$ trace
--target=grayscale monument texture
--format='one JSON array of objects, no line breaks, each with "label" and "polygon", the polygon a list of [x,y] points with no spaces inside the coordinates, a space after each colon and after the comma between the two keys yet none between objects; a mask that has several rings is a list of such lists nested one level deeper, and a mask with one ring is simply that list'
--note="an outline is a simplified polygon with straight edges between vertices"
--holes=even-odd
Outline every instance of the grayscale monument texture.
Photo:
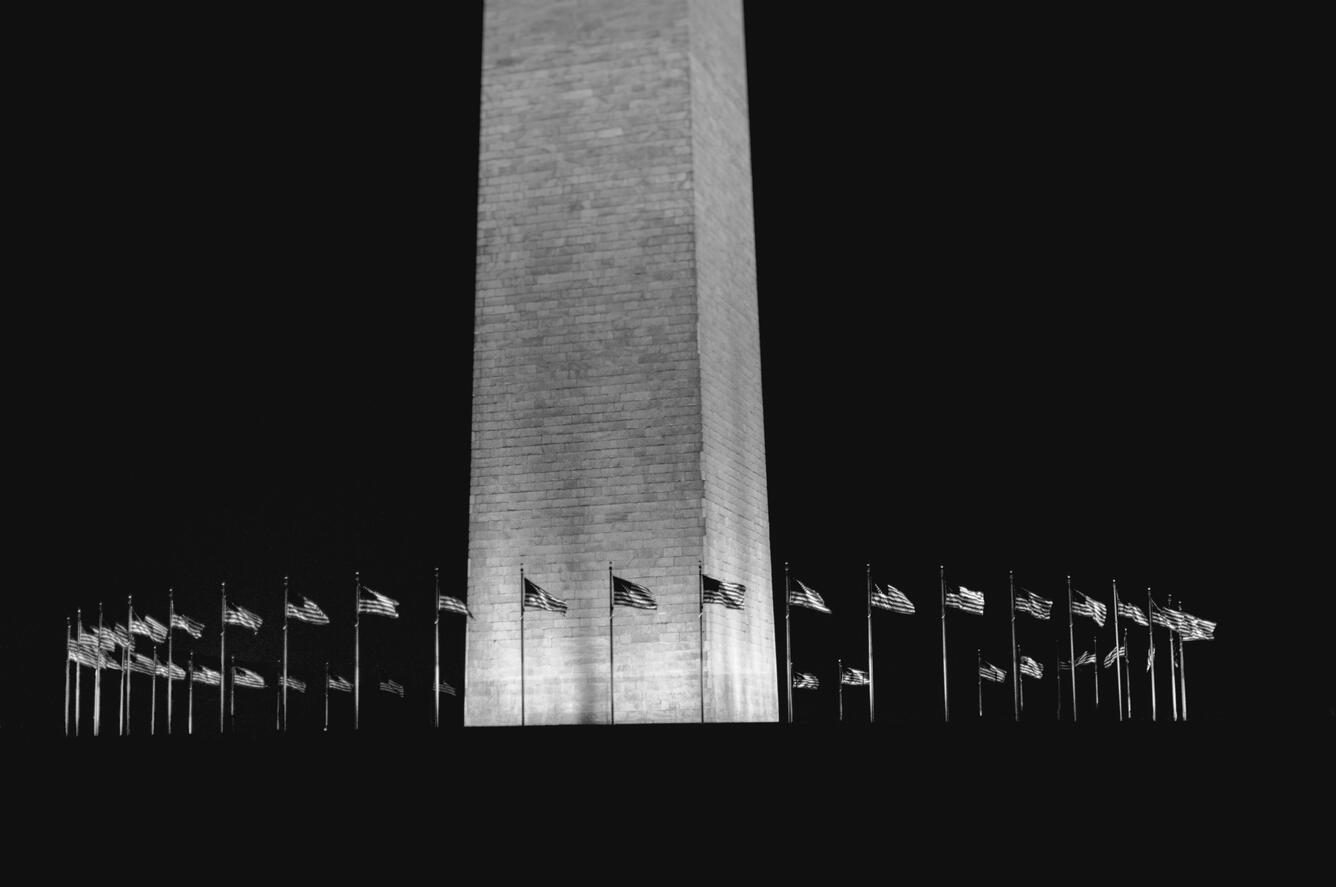
[{"label": "grayscale monument texture", "polygon": [[609,560],[616,574],[652,589],[659,609],[615,608],[615,722],[690,722],[700,719],[698,572],[747,585],[744,611],[706,605],[704,716],[707,721],[777,721],[778,711],[743,24],[741,0],[487,0],[484,28],[472,421],[469,557],[465,724],[514,725],[521,723],[521,563],[529,579],[570,605],[567,615],[531,609],[525,615],[526,724],[606,723],[609,719]]}]

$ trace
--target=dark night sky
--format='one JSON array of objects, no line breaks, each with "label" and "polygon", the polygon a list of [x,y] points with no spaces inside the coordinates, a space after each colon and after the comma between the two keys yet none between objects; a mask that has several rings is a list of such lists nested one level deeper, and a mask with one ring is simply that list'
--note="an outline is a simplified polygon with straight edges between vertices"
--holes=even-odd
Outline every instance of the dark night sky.
[{"label": "dark night sky", "polygon": [[[932,722],[940,712],[936,569],[990,596],[987,618],[951,617],[954,704],[972,715],[974,647],[1006,665],[1006,570],[1039,594],[1060,599],[1065,579],[1106,602],[1111,577],[1142,604],[1147,584],[1219,625],[1217,642],[1188,647],[1192,714],[1203,720],[1332,717],[1327,645],[1279,617],[1276,603],[1306,589],[1321,594],[1316,617],[1330,611],[1324,582],[1297,569],[1297,554],[1325,544],[1280,501],[1307,481],[1301,460],[1317,409],[1288,382],[1310,372],[1268,312],[1285,313],[1255,281],[1270,263],[1240,231],[1257,222],[1256,134],[1278,110],[1257,89],[1247,62],[1215,56],[1198,30],[1167,21],[1142,33],[1074,25],[1061,42],[1026,22],[814,19],[805,6],[746,4],[772,545],[778,584],[785,559],[837,612],[794,616],[796,668],[831,672],[836,656],[864,662],[863,564],[920,605],[913,620],[878,614],[880,708],[888,719]],[[313,681],[328,649],[336,671],[349,671],[351,575],[404,602],[399,623],[377,622],[364,633],[364,667],[407,683],[411,701],[395,707],[368,693],[373,729],[425,728],[432,567],[441,566],[443,591],[459,590],[465,578],[480,4],[451,4],[451,18],[183,23],[170,42],[128,20],[90,24],[48,59],[30,133],[44,198],[28,233],[41,247],[37,316],[25,328],[52,343],[15,395],[35,452],[17,468],[34,489],[21,572],[43,606],[5,620],[12,656],[5,727],[58,728],[62,617],[105,601],[122,620],[127,592],[161,620],[173,585],[180,610],[218,627],[218,582],[269,621],[256,640],[232,632],[238,656],[263,669],[277,656],[281,576],[323,604],[341,625],[293,629],[293,671]],[[798,696],[800,720],[834,717],[834,689]],[[271,723],[269,695],[239,696],[255,729]],[[462,660],[457,633],[445,632],[446,679],[458,685]],[[1024,622],[1022,630],[1051,662],[1051,630]],[[1035,711],[1052,711],[1049,683],[1030,697]],[[312,725],[319,714],[315,695],[293,713]],[[990,687],[989,710],[1006,712],[1008,693]],[[867,711],[850,693],[850,718]]]}]

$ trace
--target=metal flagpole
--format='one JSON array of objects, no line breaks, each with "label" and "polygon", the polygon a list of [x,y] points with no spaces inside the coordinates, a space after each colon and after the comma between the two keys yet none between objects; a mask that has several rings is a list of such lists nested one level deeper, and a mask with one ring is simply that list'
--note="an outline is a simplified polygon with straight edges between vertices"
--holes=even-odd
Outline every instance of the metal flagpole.
[{"label": "metal flagpole", "polygon": [[791,646],[790,613],[790,601],[791,597],[790,588],[789,563],[785,561],[785,631],[787,706],[787,715],[788,723],[792,724],[794,720],[792,687],[793,689]]},{"label": "metal flagpole", "polygon": [[224,668],[225,672],[230,670],[232,679],[228,696],[228,714],[230,721],[229,725],[234,733],[235,727],[235,655],[233,654],[231,658],[231,664],[230,669]]},{"label": "metal flagpole", "polygon": [[838,720],[841,724],[843,720],[843,693],[842,666],[842,659],[837,658],[837,672],[836,676],[838,691]]},{"label": "metal flagpole", "polygon": [[[154,671],[151,680],[151,706],[150,729],[150,736],[155,735],[156,723],[156,687],[158,663],[156,655],[156,644],[150,646],[154,665]],[[168,675],[170,688],[170,669]]]},{"label": "metal flagpole", "polygon": [[[74,735],[78,737],[81,730],[81,681],[82,667],[76,658],[75,667],[75,690],[74,713]],[[83,630],[81,608],[77,608],[76,613],[78,639],[82,640]]]},{"label": "metal flagpole", "polygon": [[[1119,603],[1115,578],[1112,583],[1113,601],[1113,622],[1115,643],[1114,648],[1118,653],[1115,663],[1116,668],[1118,703],[1118,719],[1121,723],[1124,718],[1122,680],[1123,661],[1126,656],[1125,644],[1120,643],[1119,612]],[[1129,676],[1129,696],[1130,694],[1130,674]],[[1099,662],[1095,666],[1099,668]]]},{"label": "metal flagpole", "polygon": [[525,726],[526,720],[525,654],[525,586],[524,566],[521,562],[520,569],[520,603],[521,673],[521,726]]},{"label": "metal flagpole", "polygon": [[324,720],[323,731],[328,733],[329,725],[329,666],[327,660],[324,665]]},{"label": "metal flagpole", "polygon": [[70,734],[70,645],[71,637],[69,620],[66,616],[66,645],[64,661],[64,706],[63,710],[64,734],[67,738]]},{"label": "metal flagpole", "polygon": [[286,733],[288,720],[288,636],[289,623],[288,616],[289,590],[289,577],[285,575],[283,589],[284,593],[283,608],[284,613],[282,631],[282,660],[281,665],[282,675],[279,698],[281,702],[281,723],[276,723],[276,728]]},{"label": "metal flagpole", "polygon": [[700,723],[704,724],[705,718],[704,652],[704,625],[703,592],[703,559],[698,564],[698,624],[699,646],[699,683],[700,705]]},{"label": "metal flagpole", "polygon": [[[1019,682],[1018,699],[1019,710],[1023,712],[1023,707],[1024,703],[1023,692],[1024,685],[1023,680]],[[1019,648],[1017,648],[1017,656],[1019,659],[1020,653]]]},{"label": "metal flagpole", "polygon": [[1125,664],[1127,673],[1126,696],[1126,713],[1128,721],[1133,719],[1132,688],[1132,677],[1130,653],[1128,649],[1128,628],[1121,628],[1123,656],[1121,656],[1119,666],[1121,670]]},{"label": "metal flagpole", "polygon": [[[1092,641],[1093,653],[1095,660],[1093,666],[1095,673],[1095,692],[1094,696],[1096,713],[1098,712],[1099,702],[1099,671],[1101,664],[1098,657],[1097,635],[1095,635]],[[1073,670],[1073,676],[1075,676],[1075,667]]]},{"label": "metal flagpole", "polygon": [[[1077,697],[1076,678],[1077,670],[1074,649],[1073,617],[1072,610],[1072,586],[1070,574],[1067,578],[1068,625],[1069,633],[1069,655],[1072,668],[1071,675],[1072,705],[1072,718],[1074,724],[1077,720]],[[1060,669],[1059,667],[1058,684],[1060,694],[1061,690]]]},{"label": "metal flagpole", "polygon": [[193,648],[188,656],[188,727],[188,735],[193,735],[193,688],[194,680],[193,657]]},{"label": "metal flagpole", "polygon": [[940,614],[942,649],[943,689],[944,722],[949,722],[949,698],[947,668],[946,623],[944,565],[939,565],[940,603]]},{"label": "metal flagpole", "polygon": [[1187,704],[1186,673],[1183,640],[1180,635],[1179,646],[1179,665],[1181,688],[1182,720],[1186,722],[1187,718]]},{"label": "metal flagpole", "polygon": [[134,659],[134,644],[132,595],[127,595],[127,629],[129,644],[125,652],[126,669],[123,673],[125,689],[125,718],[124,729],[127,736],[131,734],[131,714],[132,666]]},{"label": "metal flagpole", "polygon": [[609,561],[609,627],[610,635],[609,660],[610,664],[609,685],[610,724],[615,724],[615,682],[614,659],[615,638],[614,631],[613,578],[613,570],[612,561]]},{"label": "metal flagpole", "polygon": [[[1172,722],[1178,722],[1177,672],[1175,632],[1171,626],[1169,630],[1170,674]],[[1174,605],[1174,599],[1172,593],[1168,598],[1168,606],[1171,610]]]},{"label": "metal flagpole", "polygon": [[866,565],[867,583],[867,626],[869,701],[869,723],[875,723],[875,679],[873,639],[872,606],[870,568],[870,562]]},{"label": "metal flagpole", "polygon": [[225,732],[226,690],[227,667],[225,642],[226,626],[226,585],[224,581],[221,586],[220,646],[220,687],[219,726],[220,734]]},{"label": "metal flagpole", "polygon": [[360,726],[360,570],[355,575],[355,612],[354,635],[355,640],[353,692],[354,698],[354,731],[358,730]]},{"label": "metal flagpole", "polygon": [[1014,722],[1018,722],[1021,709],[1021,677],[1018,670],[1018,650],[1016,640],[1015,597],[1014,571],[1009,571],[1010,623],[1012,648],[1011,652],[1012,664]]},{"label": "metal flagpole", "polygon": [[983,717],[982,681],[981,674],[982,661],[981,658],[981,649],[976,648],[976,679],[978,690],[978,716],[981,721]]},{"label": "metal flagpole", "polygon": [[100,734],[100,705],[101,695],[100,690],[103,655],[102,642],[104,626],[103,621],[103,605],[99,601],[99,614],[97,644],[97,654],[94,685],[93,734],[97,738]]},{"label": "metal flagpole", "polygon": [[172,732],[173,696],[172,670],[174,661],[173,649],[174,619],[174,588],[169,588],[169,596],[168,645],[167,690],[166,709],[167,713],[166,730],[167,735],[170,736]]},{"label": "metal flagpole", "polygon": [[1154,622],[1151,616],[1151,607],[1153,603],[1150,586],[1147,591],[1148,656],[1150,677],[1150,690],[1151,720],[1153,724],[1157,719],[1157,697],[1155,683],[1155,676],[1154,655],[1155,651],[1153,629]]},{"label": "metal flagpole", "polygon": [[439,567],[435,567],[434,572],[435,598],[434,603],[434,660],[433,683],[433,728],[439,729],[440,677],[439,649],[440,645],[439,629],[440,617]]}]

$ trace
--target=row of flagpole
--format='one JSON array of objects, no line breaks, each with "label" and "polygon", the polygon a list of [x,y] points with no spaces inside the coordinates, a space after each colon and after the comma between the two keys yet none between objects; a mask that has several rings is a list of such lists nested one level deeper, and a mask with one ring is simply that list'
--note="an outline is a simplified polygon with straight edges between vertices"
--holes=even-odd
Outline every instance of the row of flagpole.
[{"label": "row of flagpole", "polygon": [[[1112,583],[1114,645],[1105,658],[1104,667],[1117,666],[1118,721],[1131,716],[1132,675],[1127,645],[1127,628],[1120,623],[1123,618],[1147,627],[1151,721],[1158,720],[1155,680],[1155,643],[1153,625],[1170,631],[1171,698],[1173,720],[1187,720],[1187,691],[1183,652],[1184,641],[1213,639],[1216,623],[1173,609],[1174,599],[1170,596],[1167,607],[1158,606],[1147,587],[1145,613],[1132,604],[1119,599],[1116,579]],[[843,721],[843,690],[846,685],[869,687],[869,721],[875,722],[875,667],[872,618],[874,608],[904,615],[915,615],[915,607],[904,593],[887,584],[885,591],[872,581],[870,563],[867,567],[867,671],[844,667],[842,657],[836,660],[839,720]],[[1067,577],[1068,660],[1063,661],[1055,648],[1054,674],[1057,685],[1058,716],[1061,720],[1061,671],[1070,669],[1072,722],[1078,719],[1077,669],[1084,665],[1095,665],[1095,704],[1098,709],[1098,634],[1093,640],[1095,652],[1076,656],[1074,616],[1088,617],[1103,629],[1107,612],[1106,606],[1072,587],[1071,576]],[[1024,707],[1024,676],[1043,679],[1043,666],[1030,656],[1023,655],[1016,636],[1016,613],[1023,613],[1048,622],[1053,603],[1023,588],[1024,597],[1017,598],[1014,572],[1008,575],[1013,720],[1019,721]],[[794,605],[828,614],[832,612],[817,592],[789,575],[789,565],[785,562],[785,656],[788,723],[794,722],[793,689],[818,689],[821,681],[811,673],[793,673],[791,614]],[[943,721],[950,722],[950,697],[947,638],[947,608],[982,616],[985,602],[983,593],[947,583],[944,564],[939,571]],[[1005,682],[1006,671],[984,661],[981,648],[976,650],[979,715],[983,713],[982,681]],[[1128,668],[1125,697],[1122,668]],[[1074,601],[1073,593],[1083,600]]]},{"label": "row of flagpole", "polygon": [[[130,734],[132,673],[151,675],[150,736],[157,731],[157,678],[167,678],[166,731],[170,736],[173,728],[173,681],[187,681],[187,733],[194,733],[194,684],[219,686],[219,732],[226,732],[229,714],[234,716],[236,686],[265,689],[264,677],[246,667],[237,667],[234,654],[229,670],[227,655],[227,625],[240,625],[258,633],[264,619],[241,605],[228,606],[226,581],[220,585],[219,672],[195,663],[194,650],[190,651],[186,670],[175,664],[173,635],[181,630],[197,641],[203,634],[205,624],[175,611],[174,589],[168,589],[168,623],[164,625],[146,614],[141,618],[135,614],[132,595],[127,597],[127,625],[106,628],[100,603],[96,631],[85,630],[81,609],[76,612],[77,634],[66,619],[64,734],[78,736],[82,725],[82,674],[85,666],[94,672],[92,734],[101,735],[102,670],[120,671],[118,690],[118,734]],[[330,672],[327,660],[324,665],[324,730],[329,730],[329,691],[348,692],[353,696],[353,726],[357,730],[360,722],[360,617],[362,613],[398,618],[398,602],[363,585],[355,572],[354,641],[354,675],[352,683]],[[317,625],[329,625],[329,616],[313,601],[303,596],[301,607],[290,599],[288,577],[283,578],[282,654],[275,667],[275,729],[284,733],[288,727],[288,689],[305,692],[306,683],[289,676],[288,635],[290,619]],[[438,569],[434,571],[434,607],[433,726],[439,726],[439,695],[456,695],[454,688],[440,681],[440,611],[457,613],[473,618],[464,601],[440,593]],[[152,642],[152,659],[135,652],[134,635],[148,636]],[[403,686],[394,680],[382,681],[380,690],[404,698]],[[157,646],[167,643],[167,663],[158,662]],[[72,721],[70,666],[74,667]],[[118,659],[106,655],[121,651]]]}]

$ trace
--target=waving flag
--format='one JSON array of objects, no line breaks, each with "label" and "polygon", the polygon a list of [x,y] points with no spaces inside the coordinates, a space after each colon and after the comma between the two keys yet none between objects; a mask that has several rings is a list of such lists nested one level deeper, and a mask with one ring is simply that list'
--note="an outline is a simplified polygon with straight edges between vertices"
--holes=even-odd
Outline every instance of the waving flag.
[{"label": "waving flag", "polygon": [[985,603],[983,593],[970,590],[960,585],[957,591],[947,591],[945,598],[946,606],[976,615],[983,615]]},{"label": "waving flag", "polygon": [[134,673],[156,676],[158,670],[156,665],[152,659],[141,654],[134,653],[130,665],[130,670]]},{"label": "waving flag", "polygon": [[381,691],[394,695],[400,698],[404,698],[404,686],[395,681],[390,680],[380,682],[379,687]]},{"label": "waving flag", "polygon": [[234,686],[258,689],[263,689],[267,686],[264,678],[256,672],[244,667],[236,666],[233,671],[233,680]]},{"label": "waving flag", "polygon": [[614,604],[643,609],[657,609],[657,605],[652,594],[648,588],[634,583],[620,577],[613,576],[613,596]]},{"label": "waving flag", "polygon": [[524,595],[523,606],[527,608],[558,612],[565,615],[567,611],[567,602],[556,598],[527,578],[524,581]]},{"label": "waving flag", "polygon": [[111,630],[115,645],[125,648],[127,650],[133,650],[133,637],[131,632],[122,624],[116,623],[115,628]]},{"label": "waving flag", "polygon": [[256,634],[264,622],[261,617],[245,608],[238,605],[231,607],[225,612],[224,623],[246,627]]},{"label": "waving flag", "polygon": [[202,635],[204,628],[204,624],[187,616],[177,613],[173,613],[171,617],[171,629],[185,631],[188,635],[194,639],[199,639]]},{"label": "waving flag", "polygon": [[301,693],[306,692],[307,686],[305,682],[292,676],[288,676],[283,679],[283,684],[288,688]]},{"label": "waving flag", "polygon": [[1073,589],[1074,594],[1080,597],[1073,599],[1072,610],[1073,615],[1089,618],[1096,622],[1098,626],[1103,627],[1106,621],[1107,611],[1106,607],[1100,602],[1088,597],[1077,589]]},{"label": "waving flag", "polygon": [[104,626],[95,633],[98,640],[98,647],[105,652],[114,652],[120,645],[120,638],[112,628]]},{"label": "waving flag", "polygon": [[818,689],[820,685],[818,678],[814,674],[795,672],[793,678],[793,685],[794,689]]},{"label": "waving flag", "polygon": [[872,587],[872,596],[871,600],[872,606],[903,615],[913,615],[915,611],[914,605],[905,594],[889,584],[884,592],[875,582]]},{"label": "waving flag", "polygon": [[194,667],[193,676],[194,682],[214,686],[221,686],[222,680],[222,676],[220,672],[211,669],[205,666],[200,665]]},{"label": "waving flag", "polygon": [[815,610],[827,614],[831,614],[831,610],[827,606],[819,594],[799,580],[793,580],[797,587],[791,588],[789,600],[790,604]]},{"label": "waving flag", "polygon": [[1006,672],[998,667],[983,660],[979,667],[979,676],[985,680],[999,683],[1005,681],[1006,677]]},{"label": "waving flag", "polygon": [[1130,619],[1137,624],[1143,626],[1148,626],[1148,622],[1145,614],[1139,608],[1132,604],[1120,601],[1118,605],[1118,614],[1120,617]]},{"label": "waving flag", "polygon": [[725,582],[708,576],[703,576],[703,603],[721,604],[729,609],[740,610],[744,609],[746,586],[740,583]]},{"label": "waving flag", "polygon": [[1042,679],[1043,677],[1043,668],[1041,664],[1037,662],[1029,656],[1020,656],[1020,671],[1022,675]]},{"label": "waving flag", "polygon": [[1214,631],[1217,623],[1198,618],[1189,614],[1184,614],[1188,621],[1183,636],[1183,641],[1214,640]]},{"label": "waving flag", "polygon": [[343,678],[336,675],[330,674],[328,678],[328,689],[341,692],[352,692],[354,688],[351,682]]},{"label": "waving flag", "polygon": [[1103,664],[1105,668],[1111,667],[1119,658],[1126,657],[1127,653],[1126,646],[1124,645],[1111,649],[1104,659]]},{"label": "waving flag", "polygon": [[173,663],[162,662],[158,666],[157,673],[159,677],[163,677],[169,680],[185,680],[186,676],[185,669]]},{"label": "waving flag", "polygon": [[371,596],[370,598],[364,597],[358,597],[358,612],[384,616],[391,618],[398,618],[397,608],[400,603],[365,586],[360,589]]},{"label": "waving flag", "polygon": [[326,625],[330,624],[330,619],[317,604],[308,598],[303,596],[300,607],[289,601],[286,608],[286,617],[315,625]]},{"label": "waving flag", "polygon": [[453,612],[470,618],[474,618],[464,602],[456,597],[440,594],[438,596],[438,611]]},{"label": "waving flag", "polygon": [[452,686],[442,680],[438,685],[438,692],[445,695],[456,696],[456,691]]},{"label": "waving flag", "polygon": [[148,637],[156,644],[166,643],[168,631],[167,627],[152,617],[147,615],[141,618],[132,614],[131,627],[133,633]]},{"label": "waving flag", "polygon": [[[1094,655],[1087,650],[1077,657],[1076,664],[1078,668],[1083,666],[1095,664],[1096,660]],[[1071,663],[1069,659],[1061,659],[1059,666],[1061,670],[1071,670]]]},{"label": "waving flag", "polygon": [[862,670],[850,667],[845,667],[841,674],[841,683],[845,685],[860,686],[869,684],[869,677],[867,672]]},{"label": "waving flag", "polygon": [[1053,601],[1045,599],[1025,589],[1021,589],[1023,593],[1015,598],[1015,612],[1027,614],[1038,620],[1050,620]]}]

